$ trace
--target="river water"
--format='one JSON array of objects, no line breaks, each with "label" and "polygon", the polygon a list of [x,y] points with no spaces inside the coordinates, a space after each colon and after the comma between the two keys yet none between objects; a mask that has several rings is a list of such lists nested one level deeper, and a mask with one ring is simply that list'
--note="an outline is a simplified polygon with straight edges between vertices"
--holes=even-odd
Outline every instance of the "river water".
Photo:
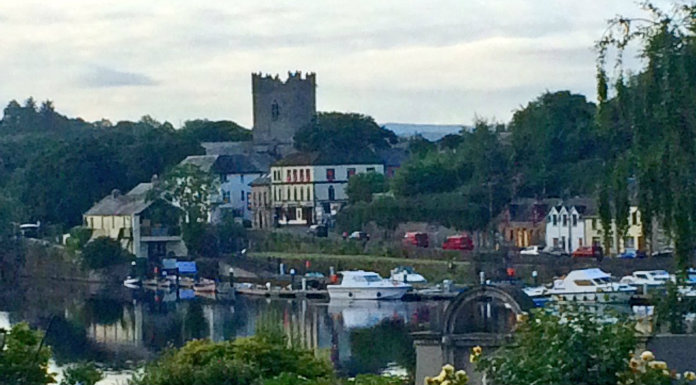
[{"label": "river water", "polygon": [[108,378],[98,384],[125,384],[131,372],[144,362],[155,358],[164,348],[182,346],[186,341],[197,338],[207,338],[218,341],[253,335],[258,322],[273,322],[281,325],[292,340],[331,360],[342,374],[377,373],[385,371],[412,372],[415,366],[415,354],[409,332],[439,329],[446,302],[361,301],[347,302],[255,298],[242,296],[222,299],[201,298],[188,291],[174,292],[134,291],[118,286],[89,285],[57,281],[25,281],[0,287],[0,328],[24,321],[47,332],[46,341],[53,351],[52,368],[58,372],[67,364],[87,360],[95,361],[107,369]]}]

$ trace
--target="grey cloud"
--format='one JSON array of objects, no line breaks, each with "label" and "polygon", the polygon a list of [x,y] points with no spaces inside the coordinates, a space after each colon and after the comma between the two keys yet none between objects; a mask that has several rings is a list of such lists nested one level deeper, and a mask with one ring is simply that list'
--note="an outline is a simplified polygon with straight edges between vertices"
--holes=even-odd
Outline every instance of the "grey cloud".
[{"label": "grey cloud", "polygon": [[111,87],[138,86],[150,86],[158,84],[156,80],[146,75],[137,73],[121,71],[116,70],[103,67],[95,67],[81,77],[81,83],[85,86],[94,88]]}]

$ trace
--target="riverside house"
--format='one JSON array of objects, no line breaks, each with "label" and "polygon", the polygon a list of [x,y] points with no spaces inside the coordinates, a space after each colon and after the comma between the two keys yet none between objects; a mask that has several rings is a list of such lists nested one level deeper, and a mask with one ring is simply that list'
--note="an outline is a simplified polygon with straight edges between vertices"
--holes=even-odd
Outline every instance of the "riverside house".
[{"label": "riverside house", "polygon": [[123,248],[139,258],[147,258],[151,261],[158,262],[162,257],[173,256],[187,256],[187,250],[181,236],[180,217],[179,208],[162,199],[148,199],[148,193],[152,188],[152,183],[140,183],[125,195],[116,190],[101,200],[83,214],[84,225],[92,230],[92,239],[105,236],[119,241]]}]

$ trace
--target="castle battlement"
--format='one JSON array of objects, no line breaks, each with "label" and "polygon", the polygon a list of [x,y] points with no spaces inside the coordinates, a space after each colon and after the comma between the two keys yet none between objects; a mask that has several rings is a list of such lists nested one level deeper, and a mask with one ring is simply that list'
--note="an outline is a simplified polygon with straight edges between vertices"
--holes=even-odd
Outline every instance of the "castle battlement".
[{"label": "castle battlement", "polygon": [[288,76],[286,80],[282,80],[278,74],[273,75],[269,74],[263,74],[262,72],[256,73],[252,73],[252,84],[255,86],[280,86],[301,83],[308,83],[314,86],[316,83],[316,74],[313,72],[309,72],[303,75],[302,71],[288,71]]}]

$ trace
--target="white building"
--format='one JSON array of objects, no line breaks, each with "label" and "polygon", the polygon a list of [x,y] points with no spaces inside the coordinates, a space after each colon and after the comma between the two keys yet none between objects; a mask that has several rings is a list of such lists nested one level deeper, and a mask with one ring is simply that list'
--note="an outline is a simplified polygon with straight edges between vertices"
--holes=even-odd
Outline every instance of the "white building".
[{"label": "white building", "polygon": [[314,153],[294,153],[273,164],[271,168],[271,193],[274,210],[274,220],[281,225],[306,225],[323,222],[335,215],[348,200],[345,190],[349,178],[357,173],[374,172],[384,174],[384,166],[377,158],[366,156],[360,159],[356,157],[344,157]]},{"label": "white building", "polygon": [[233,217],[248,220],[252,220],[252,208],[250,200],[252,192],[249,183],[267,173],[273,160],[269,154],[247,154],[213,155],[190,156],[183,160],[181,164],[194,164],[204,171],[209,172],[219,179],[219,191],[210,197],[213,208],[210,214],[210,221],[215,223],[220,221],[226,212],[231,213]]},{"label": "white building", "polygon": [[581,247],[592,245],[592,240],[586,239],[585,226],[586,225],[585,216],[590,216],[595,214],[595,204],[591,199],[581,198],[577,198],[566,201],[561,204],[553,206],[546,217],[546,230],[545,239],[547,247],[552,247],[561,249],[569,253],[571,253]]}]

